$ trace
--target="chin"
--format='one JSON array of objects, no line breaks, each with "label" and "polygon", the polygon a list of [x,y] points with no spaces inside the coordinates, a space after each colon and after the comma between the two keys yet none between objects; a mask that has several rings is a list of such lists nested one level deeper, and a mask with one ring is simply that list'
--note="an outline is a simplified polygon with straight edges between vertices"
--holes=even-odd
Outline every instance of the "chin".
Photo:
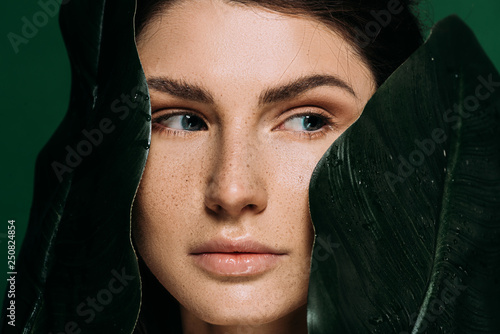
[{"label": "chin", "polygon": [[208,310],[204,310],[198,314],[192,313],[199,319],[209,324],[223,326],[260,326],[277,320],[284,316],[277,310],[269,310],[270,312],[264,314],[262,309],[258,307],[254,307],[250,305],[237,308],[228,308],[222,307],[215,310],[214,309]]},{"label": "chin", "polygon": [[[274,322],[292,313],[306,304],[307,298],[307,293],[297,295],[289,285],[284,284],[280,286],[270,285],[264,280],[260,282],[241,283],[225,282],[214,286],[210,284],[190,299],[188,296],[176,296],[177,300],[181,301],[181,308],[184,314],[212,325],[229,326],[258,326]],[[275,279],[273,283],[281,281]]]}]

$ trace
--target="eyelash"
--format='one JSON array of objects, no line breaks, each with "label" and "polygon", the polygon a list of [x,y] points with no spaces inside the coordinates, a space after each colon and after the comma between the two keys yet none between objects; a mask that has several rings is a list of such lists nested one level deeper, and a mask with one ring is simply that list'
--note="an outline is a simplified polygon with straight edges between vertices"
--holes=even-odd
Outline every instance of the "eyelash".
[{"label": "eyelash", "polygon": [[[319,130],[313,131],[292,131],[302,139],[312,140],[321,138],[326,136],[328,132],[334,130],[337,123],[332,120],[335,118],[323,111],[314,112],[309,110],[301,113],[295,114],[285,119],[280,125],[281,126],[287,121],[296,118],[307,116],[312,116],[320,118],[325,124]],[[281,129],[276,131],[282,131]]]},{"label": "eyelash", "polygon": [[[296,118],[311,116],[320,118],[325,123],[319,130],[311,131],[290,131],[302,139],[313,140],[326,136],[328,132],[334,129],[337,123],[333,121],[334,117],[329,116],[326,112],[320,112],[306,111],[306,112],[295,114],[287,118],[277,127],[272,130],[275,131],[284,131],[277,129],[286,122]],[[174,129],[161,125],[160,122],[174,116],[185,115],[197,117],[201,119],[206,124],[205,119],[196,113],[187,111],[179,111],[162,115],[153,119],[152,126],[153,131],[169,136],[174,136],[185,137],[200,131],[193,131]]]},{"label": "eyelash", "polygon": [[179,130],[175,129],[171,129],[163,126],[157,123],[152,123],[152,128],[153,132],[155,131],[162,135],[173,136],[185,137],[189,135],[188,131]]},{"label": "eyelash", "polygon": [[153,118],[152,123],[152,131],[156,131],[161,134],[169,136],[185,137],[194,134],[192,133],[198,131],[191,131],[175,129],[169,128],[160,124],[161,121],[165,120],[174,116],[187,115],[197,117],[201,119],[205,124],[207,123],[204,118],[197,114],[193,112],[185,111],[178,111],[169,113]]}]

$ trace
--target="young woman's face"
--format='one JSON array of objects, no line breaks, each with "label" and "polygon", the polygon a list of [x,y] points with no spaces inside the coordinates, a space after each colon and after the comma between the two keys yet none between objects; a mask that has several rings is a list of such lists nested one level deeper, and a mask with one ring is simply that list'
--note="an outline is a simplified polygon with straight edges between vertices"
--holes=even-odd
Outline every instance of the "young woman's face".
[{"label": "young woman's face", "polygon": [[347,42],[338,34],[315,20],[284,15],[257,7],[228,4],[221,1],[182,1],[151,21],[138,39],[138,50],[150,89],[153,123],[150,153],[134,206],[135,238],[139,252],[152,272],[170,293],[180,302],[184,317],[221,325],[270,323],[305,309],[313,235],[308,205],[308,186],[313,169],[332,142],[356,120],[375,89],[372,75]]}]

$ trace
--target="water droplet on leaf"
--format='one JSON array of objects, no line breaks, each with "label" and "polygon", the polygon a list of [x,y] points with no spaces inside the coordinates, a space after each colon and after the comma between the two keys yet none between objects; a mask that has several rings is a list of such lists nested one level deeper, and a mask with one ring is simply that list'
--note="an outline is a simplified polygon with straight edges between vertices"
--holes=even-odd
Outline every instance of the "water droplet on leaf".
[{"label": "water droplet on leaf", "polygon": [[369,323],[373,325],[378,325],[382,323],[384,322],[382,321],[384,321],[382,316],[378,316],[380,317],[374,317],[369,319]]}]

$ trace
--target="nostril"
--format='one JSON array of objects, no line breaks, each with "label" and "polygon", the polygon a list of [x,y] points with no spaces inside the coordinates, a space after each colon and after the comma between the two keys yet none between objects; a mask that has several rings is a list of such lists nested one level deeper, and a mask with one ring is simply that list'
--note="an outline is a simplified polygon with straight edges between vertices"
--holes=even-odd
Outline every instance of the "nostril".
[{"label": "nostril", "polygon": [[212,204],[214,205],[210,205],[206,207],[211,211],[213,212],[211,213],[217,214],[221,213],[222,209],[223,210],[222,206],[221,206],[217,204]]},{"label": "nostril", "polygon": [[208,212],[213,215],[218,215],[216,216],[228,214],[232,216],[236,216],[242,214],[246,212],[251,212],[258,213],[266,206],[260,206],[256,204],[238,205],[229,205],[231,204],[223,205],[212,202],[206,202],[205,207]]}]

